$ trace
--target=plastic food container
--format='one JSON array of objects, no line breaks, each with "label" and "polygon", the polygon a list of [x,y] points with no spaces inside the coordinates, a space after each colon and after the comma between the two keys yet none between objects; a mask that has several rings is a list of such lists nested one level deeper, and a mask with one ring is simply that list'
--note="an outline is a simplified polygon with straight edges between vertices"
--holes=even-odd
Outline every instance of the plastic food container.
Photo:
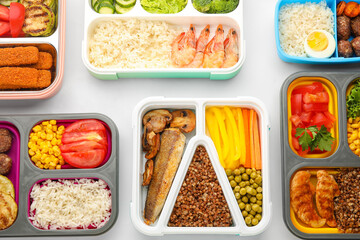
[{"label": "plastic food container", "polygon": [[[333,13],[334,21],[334,33],[335,42],[336,46],[334,54],[329,58],[316,58],[304,57],[292,56],[285,53],[282,48],[280,44],[279,31],[279,14],[281,7],[287,4],[295,3],[299,3],[304,4],[307,2],[319,3],[322,0],[313,0],[309,1],[303,0],[278,0],[275,9],[275,36],[278,55],[283,61],[288,62],[307,64],[334,64],[349,63],[360,62],[360,57],[348,57],[350,58],[339,57],[338,53],[337,36],[337,25],[336,18],[337,20],[336,11],[337,4],[341,1],[337,0],[326,0],[327,5]],[[360,3],[360,1],[355,0],[355,2]],[[350,40],[353,38],[351,36]],[[348,2],[350,1],[345,1]]]},{"label": "plastic food container", "polygon": [[47,52],[51,54],[53,58],[53,65],[54,65],[51,69],[52,80],[50,86],[44,89],[40,90],[0,90],[0,99],[43,99],[48,98],[52,96],[58,92],[61,87],[63,76],[64,71],[65,49],[65,38],[66,0],[58,0],[57,6],[57,24],[55,32],[51,35],[47,37],[29,37],[7,38],[4,37],[0,38],[0,48],[10,47],[31,46],[36,46],[39,50]]},{"label": "plastic food container", "polygon": [[[360,76],[359,73],[335,73],[313,72],[300,72],[292,75],[287,78],[281,88],[281,118],[282,164],[283,198],[284,210],[283,215],[284,221],[289,230],[297,237],[307,239],[358,239],[360,234],[347,233],[343,233],[335,227],[330,227],[326,225],[320,228],[314,228],[307,225],[298,219],[290,205],[290,181],[296,171],[300,170],[308,170],[311,174],[310,181],[316,185],[316,174],[317,170],[324,169],[331,175],[335,175],[340,168],[352,168],[360,166],[360,158],[351,151],[349,147],[347,133],[347,126],[346,99],[348,87]],[[332,133],[336,140],[331,152],[319,154],[308,154],[302,157],[294,151],[291,141],[291,132],[289,129],[291,125],[289,113],[291,106],[289,99],[291,95],[291,90],[294,84],[307,83],[305,82],[310,80],[315,81],[320,81],[325,86],[330,86],[330,97],[334,98],[329,103],[330,109],[333,108],[336,119]],[[302,79],[306,79],[304,83]]]},{"label": "plastic food container", "polygon": [[[271,218],[271,208],[272,204],[270,194],[268,134],[270,129],[269,118],[266,110],[264,104],[257,99],[250,97],[241,97],[226,99],[196,99],[154,97],[145,99],[138,103],[133,113],[133,140],[134,138],[133,181],[132,201],[130,204],[132,222],[138,231],[151,236],[160,236],[166,234],[235,234],[243,236],[249,236],[259,234],[265,230]],[[259,117],[262,157],[262,180],[263,194],[262,219],[257,226],[250,227],[246,226],[245,222],[235,198],[224,169],[220,164],[214,143],[206,134],[205,117],[205,109],[211,106],[225,106],[242,107],[256,110]],[[145,155],[142,149],[142,135],[143,131],[142,118],[149,111],[156,109],[167,109],[171,111],[179,109],[190,109],[196,114],[196,126],[193,132],[186,134],[186,142],[184,152],[169,193],[166,199],[165,204],[157,220],[154,224],[150,225],[145,224],[143,217],[147,188],[142,186],[142,177],[146,160]],[[169,219],[178,194],[193,157],[195,150],[199,146],[204,146],[206,149],[229,207],[233,222],[232,226],[228,227],[172,227],[168,226]]]},{"label": "plastic food container", "polygon": [[[243,32],[243,0],[240,0],[237,8],[232,12],[225,14],[207,14],[199,12],[194,8],[191,1],[188,1],[187,5],[181,12],[174,14],[152,14],[143,9],[139,0],[137,0],[133,9],[124,14],[100,14],[92,9],[90,0],[84,0],[85,6],[85,21],[84,40],[82,46],[82,58],[85,65],[93,76],[99,79],[106,80],[116,80],[120,78],[209,78],[215,80],[223,80],[232,78],[240,71],[245,59],[245,44]],[[151,20],[156,20],[165,21],[170,24],[183,27],[186,32],[190,24],[194,24],[198,36],[201,30],[208,24],[210,24],[210,35],[209,42],[212,37],[218,24],[223,24],[224,28],[224,39],[230,27],[234,28],[238,34],[239,50],[239,60],[233,67],[221,69],[191,68],[193,69],[179,68],[170,68],[154,69],[150,68],[132,69],[111,68],[113,69],[98,68],[92,65],[89,60],[89,38],[93,33],[94,29],[99,22],[115,19],[131,19],[133,18]]]},{"label": "plastic food container", "polygon": [[[66,236],[89,235],[98,235],[103,233],[110,229],[114,224],[117,218],[118,212],[118,189],[117,185],[118,181],[118,131],[114,122],[106,116],[99,114],[48,114],[44,115],[26,115],[0,116],[0,128],[6,128],[11,132],[13,137],[12,146],[10,150],[7,154],[13,159],[13,165],[11,171],[7,176],[13,184],[15,189],[15,199],[18,205],[18,213],[15,222],[8,228],[0,231],[0,237],[45,236]],[[41,184],[47,180],[59,181],[61,179],[84,179],[103,180],[106,184],[111,193],[111,214],[109,220],[101,227],[96,229],[89,227],[89,229],[72,229],[50,230],[41,229],[35,226],[30,218],[30,205],[32,200],[30,196],[30,192],[36,183]],[[28,139],[33,127],[40,122],[52,119],[56,119],[58,126],[66,125],[81,119],[99,119],[105,126],[109,135],[108,144],[108,155],[99,167],[90,169],[68,168],[57,170],[46,170],[36,167],[31,160],[28,151]]]}]

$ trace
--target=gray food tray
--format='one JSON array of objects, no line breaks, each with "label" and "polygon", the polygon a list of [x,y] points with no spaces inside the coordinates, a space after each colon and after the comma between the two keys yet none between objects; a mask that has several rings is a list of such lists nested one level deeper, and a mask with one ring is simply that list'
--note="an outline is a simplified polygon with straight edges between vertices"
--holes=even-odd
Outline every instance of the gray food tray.
[{"label": "gray food tray", "polygon": [[[281,90],[281,142],[282,170],[283,211],[283,218],[285,223],[288,228],[295,236],[306,239],[360,239],[360,234],[355,234],[343,233],[335,234],[331,233],[327,234],[311,234],[302,232],[295,227],[290,217],[290,181],[291,177],[296,170],[307,167],[321,168],[326,167],[332,167],[336,168],[343,167],[360,167],[360,158],[353,153],[348,146],[347,133],[346,92],[349,85],[356,79],[360,77],[360,72],[349,72],[345,73],[333,72],[298,72],[288,77],[283,84]],[[320,77],[328,79],[335,87],[337,91],[338,113],[338,148],[331,156],[324,158],[303,158],[293,152],[289,145],[288,138],[288,123],[287,112],[288,108],[287,103],[287,91],[290,84],[299,77]]]},{"label": "gray food tray", "polygon": [[[16,127],[19,133],[20,139],[20,151],[18,163],[19,167],[18,190],[15,195],[18,195],[18,215],[16,220],[12,226],[4,230],[0,230],[0,237],[21,236],[69,236],[92,235],[99,235],[109,230],[114,224],[118,215],[118,167],[119,141],[118,130],[115,124],[111,119],[104,115],[93,113],[87,114],[55,114],[33,115],[24,115],[0,116],[0,124],[4,124],[8,123]],[[84,229],[50,230],[43,230],[33,226],[28,217],[29,191],[35,183],[45,179],[62,179],[64,178],[74,179],[83,178],[88,178],[101,179],[105,181],[110,189],[112,205],[110,219],[104,226],[98,229]],[[109,130],[111,134],[111,152],[108,161],[103,165],[99,167],[91,169],[72,169],[50,170],[44,170],[37,167],[33,164],[28,154],[28,138],[33,126],[42,121],[51,119],[60,120],[64,120],[97,119],[107,124]]]}]

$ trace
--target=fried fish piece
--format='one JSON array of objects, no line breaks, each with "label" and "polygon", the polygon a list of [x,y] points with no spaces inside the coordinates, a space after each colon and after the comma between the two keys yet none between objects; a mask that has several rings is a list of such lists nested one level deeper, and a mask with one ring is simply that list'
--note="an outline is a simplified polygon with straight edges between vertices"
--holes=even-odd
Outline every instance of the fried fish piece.
[{"label": "fried fish piece", "polygon": [[181,160],[185,144],[185,136],[179,129],[175,128],[168,128],[164,130],[161,136],[161,144],[159,152],[156,157],[155,162],[153,174],[148,191],[146,200],[144,213],[145,223],[149,225],[149,224],[154,223],[157,218],[161,212],[170,189],[174,178]]},{"label": "fried fish piece", "polygon": [[0,48],[0,66],[17,66],[33,64],[37,63],[39,60],[39,51],[37,47],[32,46],[28,46],[26,47],[2,48]]},{"label": "fried fish piece", "polygon": [[317,178],[318,180],[316,188],[316,206],[320,216],[326,219],[327,225],[331,227],[336,227],[337,225],[334,215],[334,197],[339,196],[340,192],[338,185],[335,180],[333,176],[329,175],[327,171],[323,170],[319,170],[317,173]]},{"label": "fried fish piece", "polygon": [[41,70],[47,70],[51,68],[53,64],[53,58],[51,54],[47,52],[39,52],[39,61],[35,64],[28,66],[34,68]]},{"label": "fried fish piece", "polygon": [[296,172],[296,173],[291,181],[290,188],[290,203],[292,208],[300,220],[309,225],[316,228],[324,226],[326,222],[326,219],[320,217],[315,210],[313,199],[313,195],[315,194],[315,189],[314,185],[310,181],[311,175],[309,171],[302,171],[304,170]]}]

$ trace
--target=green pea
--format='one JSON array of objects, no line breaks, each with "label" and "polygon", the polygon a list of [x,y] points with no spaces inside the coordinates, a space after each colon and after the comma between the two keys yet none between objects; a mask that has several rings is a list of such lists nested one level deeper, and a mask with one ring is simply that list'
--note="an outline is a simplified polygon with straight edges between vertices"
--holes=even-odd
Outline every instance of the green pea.
[{"label": "green pea", "polygon": [[225,171],[227,176],[228,176],[232,175],[232,170],[230,169],[226,169],[226,171]]},{"label": "green pea", "polygon": [[240,169],[236,169],[233,171],[234,175],[238,176],[239,174],[240,176]]},{"label": "green pea", "polygon": [[234,176],[232,175],[227,177],[229,178],[228,179],[229,181],[234,180]]},{"label": "green pea", "polygon": [[240,199],[240,193],[236,192],[235,194],[235,198],[238,199]]},{"label": "green pea", "polygon": [[241,188],[244,188],[246,186],[246,182],[242,181],[243,182],[239,182],[241,183],[239,184]]},{"label": "green pea", "polygon": [[254,180],[252,179],[250,179],[249,183],[252,184],[254,184]]},{"label": "green pea", "polygon": [[262,191],[262,187],[259,187],[255,190],[259,193],[263,192]]},{"label": "green pea", "polygon": [[256,197],[258,200],[262,200],[263,196],[261,193],[257,193],[259,194],[256,194]]},{"label": "green pea", "polygon": [[252,220],[249,216],[245,218],[245,223],[248,225],[250,225],[252,221]]},{"label": "green pea", "polygon": [[245,208],[245,203],[241,202],[239,204],[239,208],[242,210],[246,209]]},{"label": "green pea", "polygon": [[252,210],[256,212],[258,212],[260,206],[258,204],[254,204],[252,207]]},{"label": "green pea", "polygon": [[253,196],[251,194],[248,194],[246,195],[249,199]]},{"label": "green pea", "polygon": [[262,180],[262,178],[263,177],[259,176],[255,178],[255,182],[258,184],[261,184]]},{"label": "green pea", "polygon": [[244,197],[243,196],[241,200],[243,201],[241,202],[247,203],[249,201],[247,197],[245,196]]},{"label": "green pea", "polygon": [[241,203],[241,199],[238,199],[237,202],[239,205]]},{"label": "green pea", "polygon": [[247,193],[250,194],[252,193],[253,189],[252,187],[248,187],[247,189]]},{"label": "green pea", "polygon": [[235,186],[234,190],[235,192],[239,192],[240,190],[240,186]]},{"label": "green pea", "polygon": [[245,173],[246,171],[246,174],[250,175],[252,172],[253,171],[249,168],[247,169],[246,169]]},{"label": "green pea", "polygon": [[247,212],[250,212],[252,209],[250,204],[246,204],[245,209]]},{"label": "green pea", "polygon": [[240,171],[241,175],[243,173],[245,173],[245,168],[244,167],[240,167]]},{"label": "green pea", "polygon": [[247,194],[246,193],[246,189],[245,188],[241,188],[240,190],[240,194],[243,195]]},{"label": "green pea", "polygon": [[253,216],[257,215],[255,214],[257,213],[253,210],[252,210],[248,213],[251,214]]},{"label": "green pea", "polygon": [[256,183],[253,183],[252,187],[255,189],[256,189],[260,186]]},{"label": "green pea", "polygon": [[245,182],[247,186],[250,186],[250,182],[248,181]]},{"label": "green pea", "polygon": [[256,172],[252,172],[250,176],[251,179],[255,179],[258,175],[257,176]]},{"label": "green pea", "polygon": [[243,212],[242,210],[242,215],[245,217],[249,216],[248,215],[248,213],[245,209]]},{"label": "green pea", "polygon": [[257,218],[253,218],[251,221],[252,225],[255,226],[259,223],[259,220]]},{"label": "green pea", "polygon": [[230,183],[231,187],[233,188],[237,185],[235,181],[233,180],[231,180]]},{"label": "green pea", "polygon": [[252,215],[247,215],[252,219],[255,217]]},{"label": "green pea", "polygon": [[262,213],[262,207],[259,207],[259,210],[256,212],[261,213]]},{"label": "green pea", "polygon": [[257,200],[256,197],[251,197],[250,200],[250,202],[255,203],[256,203]]},{"label": "green pea", "polygon": [[245,173],[244,172],[241,176],[244,181],[245,179],[245,181],[249,180],[249,175],[248,175]]},{"label": "green pea", "polygon": [[258,169],[257,174],[261,176],[261,171],[259,170]]},{"label": "green pea", "polygon": [[259,214],[256,214],[255,218],[259,220],[259,222],[262,218],[263,217]]},{"label": "green pea", "polygon": [[241,182],[241,176],[236,176],[235,179],[236,182],[239,183]]},{"label": "green pea", "polygon": [[260,206],[262,205],[262,201],[260,200],[259,199],[256,203]]}]

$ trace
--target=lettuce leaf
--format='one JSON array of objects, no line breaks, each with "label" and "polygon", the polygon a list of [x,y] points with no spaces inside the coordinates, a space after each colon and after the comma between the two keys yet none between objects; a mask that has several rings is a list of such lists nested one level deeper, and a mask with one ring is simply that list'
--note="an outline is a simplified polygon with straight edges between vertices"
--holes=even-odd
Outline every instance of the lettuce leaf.
[{"label": "lettuce leaf", "polygon": [[350,93],[347,97],[346,103],[347,107],[347,117],[350,118],[355,118],[359,116],[360,116],[360,79],[359,79],[354,82],[353,87],[350,92]]},{"label": "lettuce leaf", "polygon": [[142,6],[147,12],[161,14],[166,14],[177,13],[183,10],[187,4],[187,0],[141,0],[141,4]]},{"label": "lettuce leaf", "polygon": [[201,12],[206,13],[227,13],[231,12],[236,9],[239,3],[239,0],[192,0],[193,4],[196,9]]}]

